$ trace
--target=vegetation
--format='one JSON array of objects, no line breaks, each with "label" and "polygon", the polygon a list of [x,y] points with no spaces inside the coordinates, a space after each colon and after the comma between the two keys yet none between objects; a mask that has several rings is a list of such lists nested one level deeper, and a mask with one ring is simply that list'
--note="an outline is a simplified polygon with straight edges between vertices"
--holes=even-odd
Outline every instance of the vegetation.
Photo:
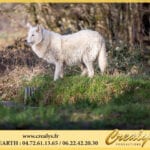
[{"label": "vegetation", "polygon": [[[139,78],[133,78],[125,76],[101,76],[97,75],[92,79],[82,77],[78,76],[68,76],[63,79],[56,82],[52,81],[48,75],[39,75],[30,82],[25,82],[23,86],[32,86],[37,87],[37,91],[33,95],[33,97],[28,98],[28,105],[20,107],[12,108],[5,108],[1,107],[0,115],[1,119],[0,126],[2,128],[17,128],[21,129],[25,128],[36,129],[110,129],[114,128],[127,129],[136,129],[141,128],[148,129],[150,125],[149,119],[150,115],[149,109],[150,107],[149,103],[150,93],[148,92],[150,88],[150,82],[147,77]],[[44,103],[48,101],[49,105]]]}]

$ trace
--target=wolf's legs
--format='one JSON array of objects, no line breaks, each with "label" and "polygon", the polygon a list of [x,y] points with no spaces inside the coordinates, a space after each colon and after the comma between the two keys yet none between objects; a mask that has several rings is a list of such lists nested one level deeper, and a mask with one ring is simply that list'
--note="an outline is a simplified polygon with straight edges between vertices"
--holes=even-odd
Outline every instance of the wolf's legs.
[{"label": "wolf's legs", "polygon": [[86,76],[88,72],[87,73],[87,69],[85,65],[83,64],[80,65],[81,72],[82,70],[81,76]]},{"label": "wolf's legs", "polygon": [[88,61],[86,61],[84,62],[87,68],[88,74],[88,75],[91,79],[94,75],[94,73],[93,62],[89,61],[91,62]]},{"label": "wolf's legs", "polygon": [[55,65],[55,70],[54,77],[54,81],[55,81],[60,78],[58,77],[61,77],[62,79],[63,75],[63,63],[59,62],[58,61]]},{"label": "wolf's legs", "polygon": [[60,74],[60,78],[63,78],[64,75],[63,66],[62,66]]}]

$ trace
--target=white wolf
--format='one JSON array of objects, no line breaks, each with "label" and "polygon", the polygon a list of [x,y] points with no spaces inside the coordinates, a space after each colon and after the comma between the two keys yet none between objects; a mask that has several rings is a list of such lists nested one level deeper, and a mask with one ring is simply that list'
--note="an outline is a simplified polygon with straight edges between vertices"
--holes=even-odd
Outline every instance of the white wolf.
[{"label": "white wolf", "polygon": [[96,59],[98,59],[98,63],[102,74],[105,70],[107,65],[107,56],[106,52],[105,41],[104,39],[98,32],[90,30],[82,30],[76,33],[67,35],[61,35],[57,33],[50,31],[47,30],[40,26],[41,25],[33,26],[28,23],[27,25],[29,29],[27,40],[27,41],[31,46],[33,51],[36,53],[38,57],[42,58],[47,61],[47,62],[55,65],[54,81],[55,79],[56,81],[59,77],[63,78],[63,66],[66,65],[72,66],[75,65],[79,65],[82,71],[81,75],[85,75],[88,74],[88,76],[92,78],[94,76],[94,72],[93,63]]}]

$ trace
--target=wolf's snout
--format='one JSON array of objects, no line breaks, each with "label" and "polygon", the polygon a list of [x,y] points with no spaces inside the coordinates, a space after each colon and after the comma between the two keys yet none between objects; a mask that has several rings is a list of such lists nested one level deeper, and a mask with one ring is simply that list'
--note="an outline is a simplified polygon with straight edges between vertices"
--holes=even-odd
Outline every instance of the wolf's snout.
[{"label": "wolf's snout", "polygon": [[31,42],[27,40],[25,40],[25,44],[29,45],[29,46],[33,45],[33,42]]},{"label": "wolf's snout", "polygon": [[28,41],[26,40],[24,41],[25,45],[29,46],[30,45]]},{"label": "wolf's snout", "polygon": [[27,40],[24,40],[25,44],[27,44]]},{"label": "wolf's snout", "polygon": [[28,40],[24,40],[24,44],[28,46],[29,45],[27,41]]}]

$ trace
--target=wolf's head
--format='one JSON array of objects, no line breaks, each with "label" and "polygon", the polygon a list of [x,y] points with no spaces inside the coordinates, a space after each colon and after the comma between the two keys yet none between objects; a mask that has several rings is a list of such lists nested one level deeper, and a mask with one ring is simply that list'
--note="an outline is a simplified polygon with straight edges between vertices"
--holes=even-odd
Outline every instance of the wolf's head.
[{"label": "wolf's head", "polygon": [[39,44],[42,40],[43,38],[43,28],[39,25],[35,26],[35,27],[28,23],[27,26],[29,30],[28,33],[27,39],[27,43],[32,46],[33,45]]}]

